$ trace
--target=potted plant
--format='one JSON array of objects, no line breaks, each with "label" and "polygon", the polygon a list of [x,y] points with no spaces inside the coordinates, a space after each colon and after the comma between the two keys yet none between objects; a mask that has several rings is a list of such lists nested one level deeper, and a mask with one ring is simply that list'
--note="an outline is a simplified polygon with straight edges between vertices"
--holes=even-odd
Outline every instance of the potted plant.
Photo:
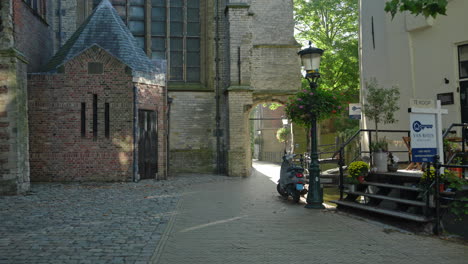
[{"label": "potted plant", "polygon": [[348,167],[348,174],[346,178],[345,179],[345,184],[346,182],[349,186],[350,191],[352,191],[351,189],[355,188],[355,186],[361,183],[363,183],[369,171],[369,166],[366,162],[362,161],[356,161],[351,163]]},{"label": "potted plant", "polygon": [[387,172],[387,157],[388,145],[385,138],[383,140],[379,138],[379,123],[389,124],[394,123],[397,121],[394,116],[395,112],[399,110],[398,104],[400,93],[398,87],[394,87],[387,89],[378,85],[377,81],[374,77],[371,81],[366,83],[366,88],[365,101],[362,108],[362,111],[366,119],[374,121],[376,134],[375,141],[370,147],[373,157],[373,166],[376,167],[378,172]]},{"label": "potted plant", "polygon": [[[423,174],[421,178],[420,179],[419,185],[421,189],[425,190],[430,193],[428,194],[433,194],[434,190],[433,186],[435,179],[435,170],[433,166],[430,167],[425,169]],[[440,174],[439,183],[439,191],[442,192],[445,190],[445,185],[448,175],[451,175],[451,172],[448,170],[444,170],[444,174]]]}]

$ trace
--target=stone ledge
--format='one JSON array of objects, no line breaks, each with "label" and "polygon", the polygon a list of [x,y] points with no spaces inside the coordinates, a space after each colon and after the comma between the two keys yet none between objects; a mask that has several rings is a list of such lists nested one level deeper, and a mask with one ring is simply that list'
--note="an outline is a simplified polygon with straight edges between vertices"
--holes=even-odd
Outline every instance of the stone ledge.
[{"label": "stone ledge", "polygon": [[299,91],[297,90],[254,90],[253,93],[255,95],[294,95]]},{"label": "stone ledge", "polygon": [[295,48],[299,48],[302,46],[299,44],[256,44],[258,45],[253,45],[253,48],[257,49],[258,48],[273,48],[280,49]]},{"label": "stone ledge", "polygon": [[29,64],[27,57],[22,53],[21,52],[14,48],[10,48],[8,49],[0,50],[0,57],[14,57],[18,59],[27,64]]},{"label": "stone ledge", "polygon": [[255,89],[253,87],[249,86],[231,86],[226,89],[228,91],[254,91]]},{"label": "stone ledge", "polygon": [[234,10],[234,8],[238,9],[243,8],[250,8],[250,5],[246,3],[228,3],[226,6],[224,13],[227,14],[229,10],[229,9],[233,8]]},{"label": "stone ledge", "polygon": [[209,88],[202,84],[198,83],[174,83],[168,82],[168,90],[169,92],[176,91],[183,91],[202,92],[212,92],[215,90],[210,88]]}]

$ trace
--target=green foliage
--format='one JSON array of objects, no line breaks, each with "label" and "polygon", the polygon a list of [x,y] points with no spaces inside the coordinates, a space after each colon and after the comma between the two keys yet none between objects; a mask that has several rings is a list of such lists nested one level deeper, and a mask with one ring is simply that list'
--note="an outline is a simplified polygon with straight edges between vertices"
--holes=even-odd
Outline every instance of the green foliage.
[{"label": "green foliage", "polygon": [[356,182],[360,183],[359,182],[358,178],[361,176],[366,176],[369,171],[369,166],[366,162],[362,161],[355,161],[350,164],[348,168],[348,177],[347,182],[352,184],[356,184]]},{"label": "green foliage", "polygon": [[453,201],[449,204],[449,208],[450,212],[454,214],[456,216],[456,220],[460,220],[464,217],[462,216],[468,216],[468,197],[463,197],[457,201]]},{"label": "green foliage", "polygon": [[294,0],[294,16],[296,23],[296,37],[300,42],[307,43],[310,39],[314,46],[325,50],[321,60],[320,73],[326,78],[320,79],[320,86],[326,89],[341,90],[350,90],[357,94],[359,90],[359,69],[358,46],[358,1],[354,0],[316,0],[312,1],[304,0]]},{"label": "green foliage", "polygon": [[387,143],[385,136],[384,138],[379,140],[373,141],[370,145],[370,150],[373,152],[380,151],[384,151],[384,152],[388,151],[388,141]]},{"label": "green foliage", "polygon": [[376,136],[376,142],[379,142],[378,135],[378,125],[383,122],[385,124],[389,124],[394,123],[397,121],[394,117],[395,112],[399,110],[398,101],[399,101],[400,93],[398,87],[393,87],[389,89],[385,89],[384,87],[379,87],[376,79],[371,79],[371,81],[366,83],[366,88],[365,103],[363,104],[362,111],[369,120],[373,120],[375,124]]},{"label": "green foliage", "polygon": [[315,115],[317,122],[334,116],[338,116],[345,109],[344,105],[347,97],[345,93],[321,88],[317,88],[312,91],[310,87],[307,87],[300,91],[294,96],[290,97],[288,102],[285,107],[285,113],[294,123],[308,127],[310,126],[313,116]]},{"label": "green foliage", "polygon": [[279,142],[283,143],[287,141],[289,136],[291,132],[289,127],[282,127],[277,130],[276,137]]},{"label": "green foliage", "polygon": [[385,3],[385,11],[391,14],[393,19],[395,15],[399,12],[409,11],[412,15],[418,15],[423,14],[426,18],[430,16],[435,18],[438,14],[442,15],[446,15],[446,8],[448,3],[447,0],[391,0]]},{"label": "green foliage", "polygon": [[273,102],[274,103],[263,103],[262,105],[263,107],[267,107],[271,110],[273,111],[277,109],[282,106],[282,104]]}]

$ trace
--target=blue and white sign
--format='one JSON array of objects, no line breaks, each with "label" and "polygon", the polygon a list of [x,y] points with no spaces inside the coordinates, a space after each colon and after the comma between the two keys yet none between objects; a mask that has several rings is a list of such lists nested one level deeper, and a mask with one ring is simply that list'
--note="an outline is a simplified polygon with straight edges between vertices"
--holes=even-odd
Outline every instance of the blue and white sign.
[{"label": "blue and white sign", "polygon": [[412,162],[433,162],[434,155],[437,155],[436,115],[434,114],[411,113],[410,122],[412,157]]},{"label": "blue and white sign", "polygon": [[352,119],[361,119],[361,105],[359,104],[349,104],[349,118]]}]

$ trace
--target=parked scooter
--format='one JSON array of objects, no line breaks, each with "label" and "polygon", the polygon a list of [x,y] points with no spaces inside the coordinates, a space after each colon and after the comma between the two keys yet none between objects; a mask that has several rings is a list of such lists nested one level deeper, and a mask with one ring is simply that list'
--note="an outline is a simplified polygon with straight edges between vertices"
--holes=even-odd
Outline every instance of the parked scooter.
[{"label": "parked scooter", "polygon": [[285,154],[283,157],[283,161],[281,167],[280,174],[280,178],[277,185],[277,190],[280,195],[286,198],[289,196],[291,196],[294,202],[298,203],[301,195],[306,195],[307,191],[304,187],[305,183],[304,170],[301,166],[294,164],[293,158],[297,155],[291,154]]}]

